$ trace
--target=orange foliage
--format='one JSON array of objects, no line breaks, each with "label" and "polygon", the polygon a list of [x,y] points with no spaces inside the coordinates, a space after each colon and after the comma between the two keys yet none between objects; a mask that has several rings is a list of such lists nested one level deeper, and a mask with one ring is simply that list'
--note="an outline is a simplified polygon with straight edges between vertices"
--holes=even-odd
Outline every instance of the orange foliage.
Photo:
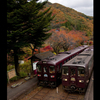
[{"label": "orange foliage", "polygon": [[44,52],[51,51],[54,49],[49,45],[47,46],[43,47],[45,48],[40,48],[40,52]]},{"label": "orange foliage", "polygon": [[82,45],[82,43],[85,43],[83,42],[88,40],[88,37],[84,35],[86,34],[80,31],[77,31],[73,30],[69,32],[68,35],[73,38],[75,42],[77,42],[78,45]]},{"label": "orange foliage", "polygon": [[61,44],[62,46],[62,43],[68,45],[72,45],[70,46],[74,45],[77,46],[85,44],[83,43],[88,40],[88,37],[86,37],[84,32],[73,30],[67,33],[67,31],[65,30],[59,30],[61,31],[53,29],[49,31],[52,32],[52,36],[46,41],[51,45],[52,44],[57,44],[58,42],[59,46]]},{"label": "orange foliage", "polygon": [[62,30],[58,31],[54,29],[53,29],[49,32],[53,32],[53,33],[52,37],[48,38],[50,39],[54,42],[56,42],[56,39],[53,38],[56,38],[54,37],[59,38],[59,41],[60,43],[63,39],[62,35],[63,36],[67,38],[65,39],[69,38],[73,40],[73,42],[77,42],[79,44],[83,41],[89,40],[88,39],[88,37],[84,35],[86,34],[80,31],[77,31],[73,30],[67,33],[66,30]]},{"label": "orange foliage", "polygon": [[89,41],[89,45],[93,45],[93,41]]},{"label": "orange foliage", "polygon": [[[43,47],[45,48],[40,48],[40,53],[50,51],[54,50],[52,48],[52,46],[51,48],[49,44],[48,46]],[[36,48],[34,54],[35,54],[39,53],[39,50],[37,49]]]}]

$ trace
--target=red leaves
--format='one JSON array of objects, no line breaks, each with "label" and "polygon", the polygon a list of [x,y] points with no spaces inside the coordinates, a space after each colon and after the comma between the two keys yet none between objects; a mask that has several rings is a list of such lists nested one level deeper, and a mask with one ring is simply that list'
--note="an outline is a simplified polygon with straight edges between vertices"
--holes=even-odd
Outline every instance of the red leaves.
[{"label": "red leaves", "polygon": [[43,50],[52,50],[52,46],[51,48],[49,44],[48,46],[44,47]]},{"label": "red leaves", "polygon": [[88,38],[89,37],[85,36],[85,33],[80,31],[73,30],[68,33],[70,37],[72,37],[74,40],[75,43],[76,41],[78,45],[82,45],[82,42],[84,42],[88,40]]},{"label": "red leaves", "polygon": [[52,35],[46,42],[54,48],[52,49],[56,52],[57,50],[57,52],[63,48],[63,49],[67,51],[70,47],[71,45],[71,49],[73,45],[75,47],[76,46],[83,45],[85,40],[86,41],[89,39],[87,38],[89,37],[85,36],[85,33],[80,31],[73,30],[68,32],[66,29],[61,29],[63,28],[60,29],[59,30],[57,29],[58,30],[54,29],[53,29],[49,31],[53,34]]},{"label": "red leaves", "polygon": [[93,41],[89,41],[89,45],[93,45]]},{"label": "red leaves", "polygon": [[53,50],[51,46],[49,45],[47,46],[43,47],[45,48],[40,48],[40,52],[44,52],[51,51]]},{"label": "red leaves", "polygon": [[[42,52],[51,51],[53,50],[51,46],[50,48],[50,45],[46,46],[44,48],[40,48],[40,53]],[[39,53],[39,50],[37,49],[36,48],[34,54],[35,54]]]}]

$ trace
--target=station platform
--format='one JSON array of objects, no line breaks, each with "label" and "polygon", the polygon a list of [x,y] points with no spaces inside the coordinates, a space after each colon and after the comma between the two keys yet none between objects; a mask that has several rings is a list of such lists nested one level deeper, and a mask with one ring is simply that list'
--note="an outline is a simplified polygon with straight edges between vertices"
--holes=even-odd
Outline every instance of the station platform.
[{"label": "station platform", "polygon": [[31,89],[36,85],[37,85],[38,80],[37,77],[35,77],[27,81],[19,86],[14,88],[8,87],[7,88],[7,100],[14,100],[21,95],[30,89]]},{"label": "station platform", "polygon": [[92,71],[92,74],[89,85],[88,86],[87,90],[85,94],[84,100],[94,100],[94,73]]}]

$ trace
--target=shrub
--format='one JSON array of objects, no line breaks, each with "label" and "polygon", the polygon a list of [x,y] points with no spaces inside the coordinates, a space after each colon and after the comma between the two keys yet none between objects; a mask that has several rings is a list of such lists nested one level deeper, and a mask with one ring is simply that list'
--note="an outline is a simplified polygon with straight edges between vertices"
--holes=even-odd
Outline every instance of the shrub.
[{"label": "shrub", "polygon": [[19,73],[21,78],[28,76],[27,73],[23,72],[21,72]]},{"label": "shrub", "polygon": [[15,68],[15,65],[8,65],[7,67],[7,71],[11,70],[11,69]]},{"label": "shrub", "polygon": [[[18,73],[21,75],[19,76],[15,76],[9,80],[11,81],[9,82],[17,81],[17,80],[25,77],[28,76],[27,73],[23,72]],[[8,80],[7,78],[7,82],[8,84]]]},{"label": "shrub", "polygon": [[31,62],[29,61],[27,62],[23,63],[25,64],[20,64],[19,66],[20,72],[18,72],[22,74],[20,75],[24,75],[23,76],[27,74],[27,76],[29,72],[30,73],[32,69]]},{"label": "shrub", "polygon": [[[16,81],[21,78],[25,78],[24,77],[28,76],[28,75],[32,69],[31,64],[31,62],[29,61],[27,62],[26,62],[23,64],[19,64],[19,70],[20,68],[19,72],[19,76],[16,76],[10,79],[10,82]],[[7,78],[7,82],[8,84],[8,80]],[[7,67],[8,67],[8,66],[7,65]]]},{"label": "shrub", "polygon": [[19,77],[21,76],[14,76],[14,77],[9,80],[12,81],[16,81],[21,78]]}]

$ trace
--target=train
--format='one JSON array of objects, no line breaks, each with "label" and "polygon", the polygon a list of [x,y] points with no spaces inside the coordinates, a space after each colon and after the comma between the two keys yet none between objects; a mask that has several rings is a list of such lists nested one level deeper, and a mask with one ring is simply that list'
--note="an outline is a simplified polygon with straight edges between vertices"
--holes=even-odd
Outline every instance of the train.
[{"label": "train", "polygon": [[46,86],[50,86],[51,88],[54,87],[59,86],[57,85],[61,82],[62,70],[62,65],[67,62],[74,57],[80,53],[88,47],[88,45],[84,45],[80,46],[72,50],[67,51],[59,53],[59,54],[53,56],[40,61],[37,63],[37,73],[38,81],[38,85]]},{"label": "train", "polygon": [[62,83],[63,89],[68,91],[69,92],[73,92],[78,91],[79,93],[84,92],[85,92],[86,89],[90,80],[91,75],[93,70],[93,46],[94,45],[90,46],[87,48],[82,52],[69,61],[67,63],[63,64],[62,69]]}]

